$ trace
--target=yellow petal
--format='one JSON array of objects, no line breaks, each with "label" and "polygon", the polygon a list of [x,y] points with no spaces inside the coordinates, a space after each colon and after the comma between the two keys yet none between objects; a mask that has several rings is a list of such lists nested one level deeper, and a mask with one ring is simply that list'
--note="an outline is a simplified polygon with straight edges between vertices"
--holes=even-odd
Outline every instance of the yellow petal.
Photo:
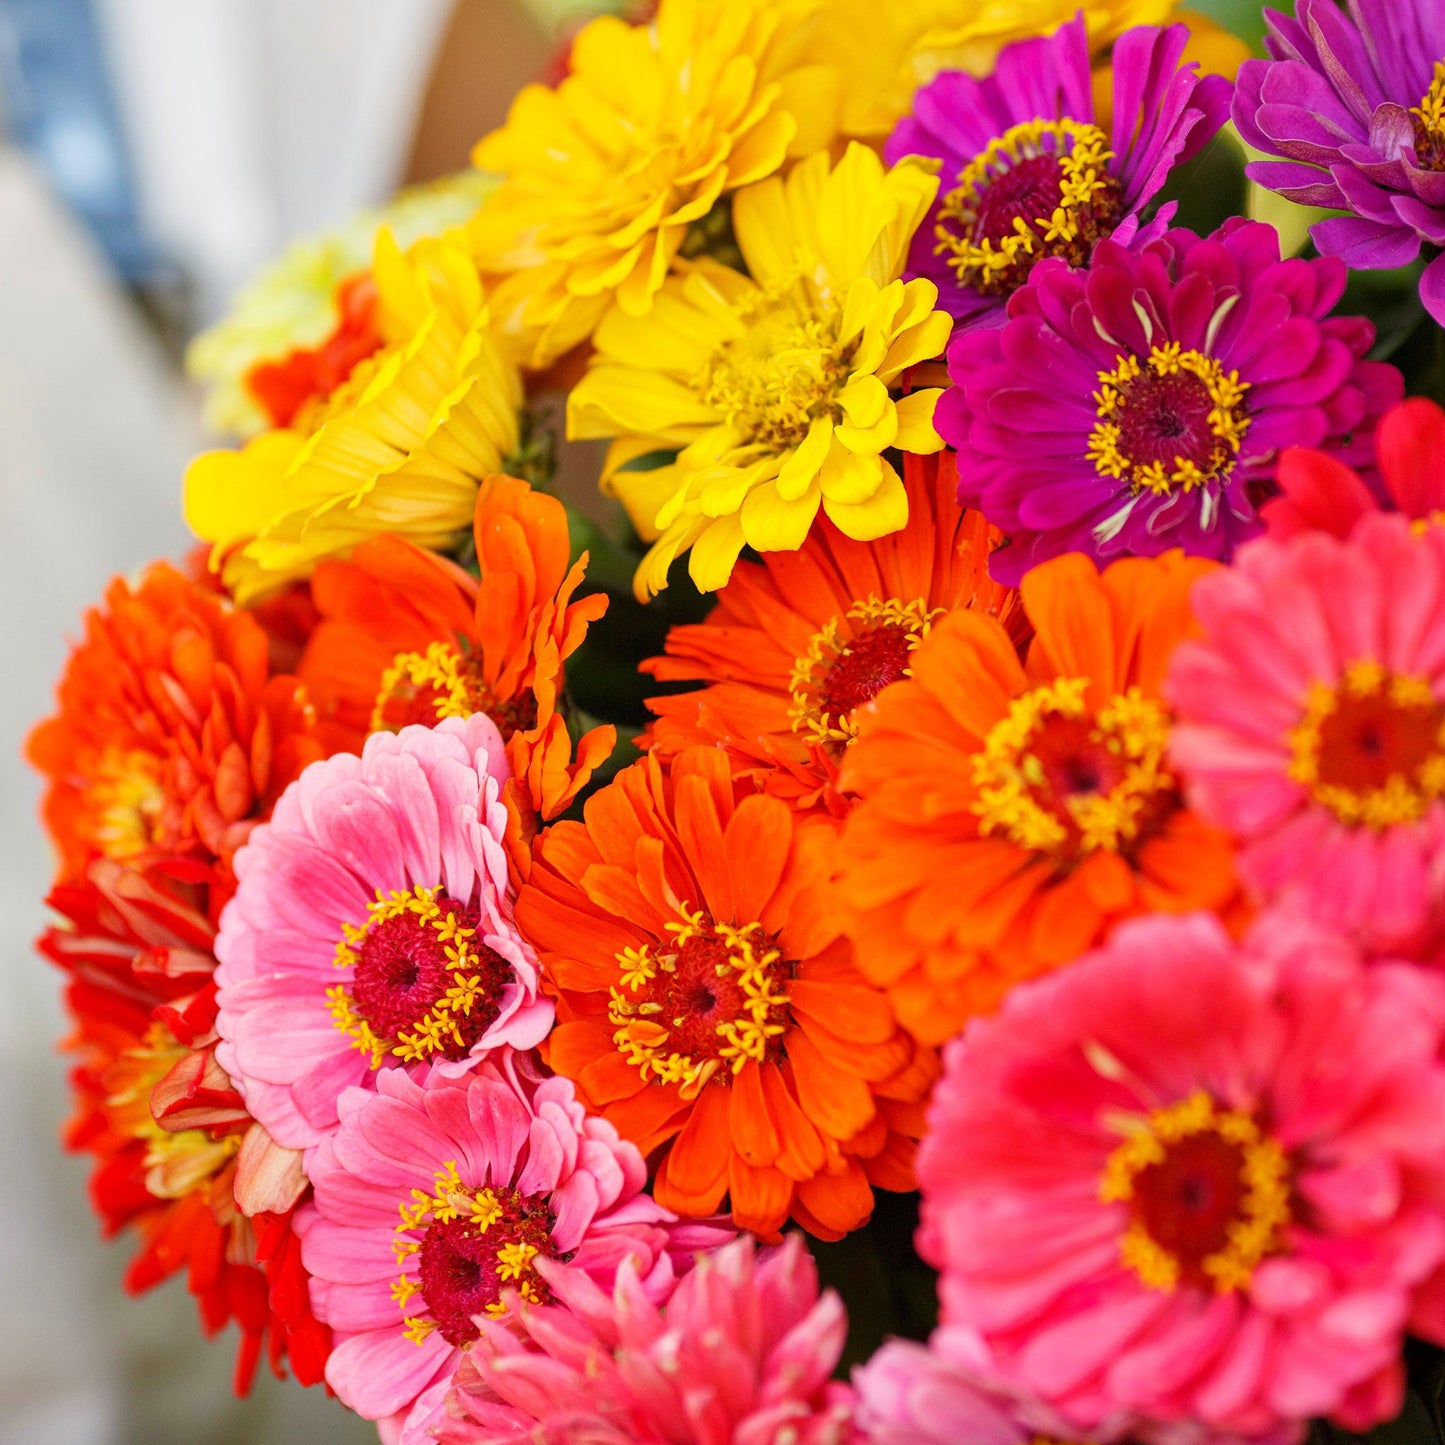
[{"label": "yellow petal", "polygon": [[871,541],[901,530],[908,521],[908,498],[901,480],[891,466],[884,461],[881,465],[883,476],[880,484],[867,501],[852,505],[825,498],[823,505],[826,515],[848,536],[860,541]]},{"label": "yellow petal", "polygon": [[933,419],[937,401],[942,392],[941,388],[931,388],[913,392],[896,402],[898,426],[896,444],[900,450],[922,455],[931,454],[942,450],[945,444],[935,429]]},{"label": "yellow petal", "polygon": [[833,423],[827,416],[814,418],[804,440],[784,461],[777,478],[776,491],[781,498],[787,501],[798,500],[814,483],[820,469],[832,446]]},{"label": "yellow petal", "polygon": [[876,453],[859,455],[836,443],[830,451],[820,471],[819,482],[825,499],[847,505],[861,504],[871,497],[880,484],[885,465]]},{"label": "yellow petal", "polygon": [[253,538],[277,513],[284,511],[290,500],[286,474],[303,444],[303,438],[292,431],[272,430],[253,439],[240,451],[213,451],[197,457],[187,469],[184,484],[185,520],[197,537],[213,543],[212,566],[235,543]]},{"label": "yellow petal", "polygon": [[779,496],[776,488],[767,486],[755,488],[745,500],[741,512],[741,528],[747,544],[761,552],[790,551],[800,548],[807,536],[822,499],[821,489],[814,485],[799,498],[787,500]]},{"label": "yellow petal", "polygon": [[689,559],[689,574],[697,587],[703,592],[719,590],[728,581],[744,544],[744,538],[739,518],[734,515],[712,521],[693,544]]}]

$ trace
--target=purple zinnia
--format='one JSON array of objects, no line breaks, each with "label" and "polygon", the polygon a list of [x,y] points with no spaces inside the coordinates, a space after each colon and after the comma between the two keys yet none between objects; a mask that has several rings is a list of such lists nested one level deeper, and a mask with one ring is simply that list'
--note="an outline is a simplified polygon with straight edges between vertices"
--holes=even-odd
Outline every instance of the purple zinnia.
[{"label": "purple zinnia", "polygon": [[915,237],[907,275],[931,278],[939,287],[940,303],[963,327],[1002,324],[1005,303],[1043,259],[1057,256],[1076,266],[1087,264],[1098,241],[1105,236],[1136,247],[1162,234],[1175,209],[1170,202],[1145,225],[1140,214],[1175,164],[1196,154],[1226,121],[1230,83],[1220,76],[1198,77],[1193,64],[1179,68],[1189,33],[1185,26],[1133,28],[1119,38],[1112,53],[1113,115],[1108,135],[1095,119],[1087,34],[1082,13],[1052,36],[1015,43],[1001,53],[994,74],[980,81],[960,71],[946,71],[916,94],[913,114],[900,122],[886,145],[889,164],[909,154],[937,157],[943,163],[939,198]]},{"label": "purple zinnia", "polygon": [[1235,218],[1207,240],[1178,229],[1136,253],[1110,241],[1101,242],[1087,273],[1048,258],[1010,301],[1004,327],[956,334],[947,358],[955,385],[939,399],[935,421],[941,435],[959,450],[960,499],[1010,535],[1010,544],[992,555],[991,568],[996,579],[1014,585],[1030,566],[1055,555],[1078,550],[1102,563],[1123,555],[1157,555],[1171,548],[1223,559],[1260,528],[1256,507],[1272,492],[1279,451],[1294,444],[1323,450],[1358,468],[1370,466],[1374,421],[1403,394],[1403,380],[1392,366],[1362,360],[1375,331],[1363,318],[1328,318],[1348,275],[1338,258],[1281,260],[1277,233],[1269,225]]},{"label": "purple zinnia", "polygon": [[[1232,115],[1243,139],[1257,149],[1285,160],[1253,163],[1246,169],[1253,180],[1302,204],[1347,210],[1354,214],[1321,221],[1310,229],[1318,250],[1362,269],[1392,268],[1413,262],[1426,242],[1432,249],[1445,246],[1445,61],[1445,0],[1347,0],[1343,7],[1330,0],[1300,0],[1295,18],[1268,10],[1267,48],[1273,59],[1248,61],[1240,70]],[[1435,319],[1445,324],[1445,257],[1435,256],[1419,283],[1422,302]]]}]

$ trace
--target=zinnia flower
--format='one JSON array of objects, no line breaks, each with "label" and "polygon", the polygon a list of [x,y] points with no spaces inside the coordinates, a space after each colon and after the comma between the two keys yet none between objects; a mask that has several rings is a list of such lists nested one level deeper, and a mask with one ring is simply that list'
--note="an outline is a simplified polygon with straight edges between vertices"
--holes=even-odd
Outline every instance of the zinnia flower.
[{"label": "zinnia flower", "polygon": [[949,351],[950,372],[959,385],[941,400],[937,425],[959,451],[960,497],[1011,537],[992,562],[995,577],[1012,582],[1042,559],[1077,550],[1101,560],[1129,554],[1155,555],[1171,548],[1227,560],[1237,544],[1260,529],[1256,507],[1273,489],[1279,450],[1292,444],[1324,449],[1350,463],[1367,463],[1374,420],[1403,393],[1402,379],[1392,366],[1362,360],[1375,335],[1368,320],[1327,316],[1343,291],[1347,269],[1335,259],[1281,261],[1277,234],[1267,225],[1235,219],[1205,241],[1178,229],[1136,254],[1113,242],[1100,242],[1088,273],[1046,258],[1011,302],[1004,328],[959,334]]},{"label": "zinnia flower", "polygon": [[608,599],[601,592],[572,601],[585,574],[586,553],[569,569],[570,541],[565,507],[516,478],[497,476],[482,481],[473,526],[480,580],[435,554],[390,535],[365,542],[345,561],[324,562],[313,577],[311,591],[320,619],[298,669],[318,710],[318,734],[332,750],[360,752],[368,733],[485,712],[498,727],[531,810],[548,819],[564,810],[611,750],[616,735],[613,726],[595,728],[579,741],[575,764],[566,723],[559,711],[566,659],[583,643],[589,625],[604,615]]},{"label": "zinnia flower", "polygon": [[521,1306],[516,1324],[481,1321],[482,1336],[461,1367],[437,1438],[447,1445],[723,1445],[729,1442],[792,1442],[796,1445],[851,1445],[862,1440],[852,1422],[852,1391],[829,1379],[846,1341],[847,1322],[841,1301],[831,1290],[819,1295],[816,1267],[796,1235],[779,1249],[759,1252],[746,1237],[702,1258],[663,1303],[651,1301],[639,1285],[634,1264],[624,1265],[610,1294],[576,1268],[538,1265],[559,1304]]},{"label": "zinnia flower", "polygon": [[1193,598],[1206,638],[1181,648],[1170,670],[1168,693],[1180,716],[1170,754],[1187,778],[1192,805],[1240,839],[1239,875],[1265,900],[1285,895],[1302,900],[1312,914],[1384,946],[1411,947],[1421,931],[1440,921],[1445,869],[1445,534],[1435,526],[1418,535],[1402,516],[1367,516],[1347,541],[1313,532],[1282,543],[1264,539],[1243,552],[1232,569],[1200,582]]},{"label": "zinnia flower", "polygon": [[377,231],[385,225],[403,248],[426,236],[437,236],[466,220],[495,185],[495,179],[473,170],[405,190],[383,207],[364,210],[334,231],[296,241],[233,300],[227,316],[194,338],[185,352],[187,373],[206,386],[205,421],[217,434],[248,437],[274,426],[289,426],[307,402],[328,395],[383,341],[376,327],[376,294],[369,270]]},{"label": "zinnia flower", "polygon": [[1397,510],[1415,522],[1436,521],[1445,515],[1445,414],[1435,402],[1414,396],[1400,403],[1382,418],[1373,436],[1378,478],[1366,479],[1327,453],[1292,447],[1281,456],[1277,475],[1281,494],[1267,502],[1260,512],[1270,537],[1285,539],[1304,531],[1324,531],[1344,540],[1362,517],[1384,510]]},{"label": "zinnia flower", "polygon": [[729,192],[777,172],[786,159],[825,147],[832,134],[836,102],[834,74],[809,53],[822,0],[662,0],[651,24],[631,26],[610,15],[592,20],[571,43],[569,75],[556,87],[527,85],[514,100],[505,125],[480,141],[473,154],[475,164],[504,178],[468,228],[482,270],[501,277],[494,302],[499,322],[532,367],[543,367],[586,338],[613,300],[631,318],[646,315],[689,234]]},{"label": "zinnia flower", "polygon": [[[662,589],[672,560],[691,547],[690,575],[701,590],[715,590],[727,580],[744,544],[762,551],[797,550],[820,509],[846,535],[865,542],[898,530],[908,521],[902,480],[884,454],[892,448],[927,454],[943,447],[932,423],[936,388],[894,397],[906,369],[940,354],[947,340],[950,318],[934,309],[937,289],[929,280],[900,281],[909,242],[938,186],[922,162],[907,162],[887,172],[873,151],[854,144],[833,170],[825,153],[813,154],[789,173],[737,193],[732,220],[749,276],[703,257],[672,275],[646,318],[615,309],[597,330],[592,368],[569,396],[568,429],[573,437],[617,437],[603,481],[620,497],[644,539],[657,539],[636,574],[639,598]],[[675,462],[650,471],[618,470],[623,463],[658,449],[679,450]]]},{"label": "zinnia flower", "polygon": [[445,550],[461,539],[471,523],[479,482],[500,470],[519,443],[520,378],[498,349],[488,328],[489,314],[475,266],[452,240],[422,240],[403,255],[386,229],[378,234],[372,272],[377,294],[376,324],[385,343],[328,397],[304,408],[296,422],[307,429],[263,432],[238,452],[210,452],[193,461],[186,478],[186,515],[193,532],[212,545],[212,564],[243,604],[310,574],[326,556],[342,556],[360,542],[383,531],[402,535],[422,546]]},{"label": "zinnia flower", "polygon": [[683,1215],[710,1215],[726,1196],[739,1226],[772,1236],[790,1216],[817,1235],[834,1239],[865,1222],[872,1210],[872,1188],[911,1189],[911,1154],[936,1060],[898,1030],[886,999],[863,980],[827,911],[821,884],[836,855],[836,828],[826,819],[800,819],[781,801],[739,786],[721,749],[698,747],[679,753],[667,770],[651,756],[626,770],[585,803],[585,823],[557,822],[539,840],[530,877],[518,898],[518,923],[540,955],[548,986],[558,997],[558,1024],[542,1046],[549,1066],[576,1081],[580,1098],[650,1157],[662,1149],[654,1190],[659,1202]]},{"label": "zinnia flower", "polygon": [[642,1193],[647,1174],[641,1155],[608,1124],[585,1114],[566,1079],[535,1077],[521,1056],[508,1052],[464,1078],[432,1078],[423,1086],[397,1071],[382,1075],[375,1092],[348,1088],[341,1099],[341,1129],[307,1157],[315,1197],[296,1218],[316,1312],[336,1333],[325,1377],[344,1403],[368,1419],[384,1421],[382,1437],[398,1445],[427,1442],[463,1352],[482,1333],[478,1321],[509,1315],[505,1292],[538,1305],[552,1300],[543,1261],[561,1259],[608,1291],[626,1261],[639,1294],[663,1299],[694,1249],[713,1247],[731,1236],[717,1226],[676,1228],[673,1217]]},{"label": "zinnia flower", "polygon": [[394,1066],[459,1074],[499,1047],[531,1048],[552,1023],[553,1007],[538,995],[534,958],[512,925],[503,837],[508,819],[500,794],[509,774],[496,726],[481,714],[371,736],[360,757],[341,753],[306,770],[238,859],[239,885],[217,936],[220,1058],[254,1114],[281,1144],[310,1149],[337,1128],[337,1098],[348,1085],[378,1086],[383,1071]]},{"label": "zinnia flower", "polygon": [[268,676],[267,637],[255,620],[162,562],[149,567],[135,587],[118,578],[108,588],[103,606],[86,614],[84,640],[73,649],[57,689],[59,711],[32,731],[27,744],[28,759],[48,778],[43,817],[61,857],[61,877],[77,879],[95,857],[141,862],[148,857],[186,856],[229,873],[230,859],[277,797],[308,762],[320,756],[311,709],[295,677]]},{"label": "zinnia flower", "polygon": [[859,735],[844,759],[839,785],[858,794],[838,850],[836,900],[863,974],[888,992],[902,1023],[926,1043],[949,1039],[970,1014],[991,1010],[1015,982],[1078,957],[1122,918],[1141,912],[1223,907],[1235,892],[1229,839],[1185,809],[1167,755],[1172,718],[1160,695],[1165,669],[1178,642],[1191,631],[1190,588],[1212,565],[1172,553],[1161,559],[1124,561],[1098,573],[1088,559],[1074,554],[1034,567],[1021,584],[1024,609],[1036,634],[1022,664],[1008,631],[993,618],[965,610],[944,616],[912,654],[911,677],[884,691],[860,718]]},{"label": "zinnia flower", "polygon": [[1113,48],[1111,121],[1096,118],[1084,13],[1052,35],[1007,46],[990,76],[980,82],[960,70],[947,70],[915,96],[912,113],[896,127],[883,153],[891,163],[913,153],[941,160],[941,196],[914,239],[908,274],[927,276],[938,284],[941,304],[963,325],[1001,325],[1006,303],[1044,257],[1056,256],[1075,266],[1087,266],[1098,240],[1106,236],[1135,249],[1163,235],[1178,203],[1165,203],[1146,224],[1141,213],[1175,167],[1201,150],[1227,119],[1230,83],[1217,75],[1200,79],[1192,65],[1180,68],[1189,33],[1184,25],[1128,30]]},{"label": "zinnia flower", "polygon": [[1000,538],[977,513],[960,510],[955,499],[957,476],[951,452],[925,457],[905,454],[903,476],[908,498],[908,523],[902,530],[873,542],[855,542],[824,517],[797,552],[766,553],[760,564],[741,562],[718,596],[718,605],[702,624],[672,627],[666,639],[666,656],[643,661],[640,669],[664,681],[703,679],[706,688],[648,700],[657,717],[645,742],[661,757],[698,743],[725,746],[733,756],[740,774],[802,808],[822,806],[841,814],[848,804],[835,787],[839,763],[857,731],[858,712],[883,688],[907,674],[913,649],[941,615],[966,606],[1021,628],[1022,616],[1015,593],[988,579],[988,554]]},{"label": "zinnia flower", "polygon": [[142,872],[98,858],[83,879],[57,886],[47,902],[65,921],[48,929],[38,947],[67,974],[66,1004],[75,1028],[65,1046],[77,1059],[70,1075],[76,1109],[62,1136],[68,1148],[94,1156],[89,1195],[108,1237],[131,1228],[141,1243],[123,1278],[127,1291],[137,1295],[184,1271],[207,1337],[235,1321],[241,1333],[234,1378],[236,1392],[246,1393],[263,1348],[279,1376],[286,1358],[303,1385],[320,1380],[331,1335],[309,1312],[305,1277],[290,1231],[292,1208],[305,1186],[299,1156],[277,1149],[245,1110],[230,1081],[214,1062],[213,930],[192,884],[178,883],[161,864]]},{"label": "zinnia flower", "polygon": [[[1424,244],[1434,253],[1445,241],[1445,63],[1445,5],[1438,0],[1300,0],[1293,16],[1266,10],[1268,60],[1250,60],[1240,68],[1232,115],[1244,141],[1277,160],[1254,162],[1246,168],[1251,179],[1302,204],[1351,212],[1313,224],[1310,234],[1319,250],[1359,269],[1396,268],[1415,260]],[[1438,256],[1426,266],[1420,280],[1420,298],[1435,320],[1445,322],[1445,268]]]},{"label": "zinnia flower", "polygon": [[1253,1435],[1324,1416],[1353,1431],[1393,1418],[1403,1402],[1402,1334],[1430,1326],[1419,1288],[1445,1254],[1445,1066],[1439,1057],[1445,1004],[1438,978],[1410,964],[1362,964],[1340,937],[1288,917],[1263,918],[1238,945],[1211,916],[1139,919],[1079,964],[1013,993],[996,1017],[978,1020],[948,1051],[918,1163],[924,1203],[919,1251],[939,1268],[943,1320],[983,1333],[1002,1380],[1041,1396],[1083,1432],[1121,1412]]},{"label": "zinnia flower", "polygon": [[831,0],[829,22],[823,33],[824,54],[843,73],[841,127],[845,135],[883,138],[912,109],[917,90],[947,71],[963,71],[976,76],[987,75],[1009,44],[1051,34],[1080,13],[1085,18],[1090,51],[1098,56],[1130,26],[1159,24],[1169,15],[1175,0],[1036,0],[1010,0],[1003,4],[980,5],[977,0],[914,0],[907,5],[873,3],[869,0]]}]

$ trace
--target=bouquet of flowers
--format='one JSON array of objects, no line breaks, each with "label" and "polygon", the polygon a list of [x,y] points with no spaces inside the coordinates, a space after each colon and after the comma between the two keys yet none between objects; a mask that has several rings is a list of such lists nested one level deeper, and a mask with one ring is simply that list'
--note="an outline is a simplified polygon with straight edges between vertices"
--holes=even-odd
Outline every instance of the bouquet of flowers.
[{"label": "bouquet of flowers", "polygon": [[185,478],[186,517],[205,549],[110,585],[29,744],[59,862],[42,952],[65,973],[77,1104],[65,1143],[95,1157],[90,1193],[107,1230],[135,1234],[132,1290],[184,1272],[206,1332],[239,1326],[238,1390],[263,1356],[377,1424],[384,1442],[776,1445],[1288,1442],[1393,1424],[1391,1438],[1436,1439],[1445,1367],[1445,416],[1445,19],[1445,0],[1310,0],[1267,16],[1262,58],[1164,0],[665,0],[579,29],[551,83],[529,85],[458,177],[289,254],[192,354],[234,446],[198,457]]}]

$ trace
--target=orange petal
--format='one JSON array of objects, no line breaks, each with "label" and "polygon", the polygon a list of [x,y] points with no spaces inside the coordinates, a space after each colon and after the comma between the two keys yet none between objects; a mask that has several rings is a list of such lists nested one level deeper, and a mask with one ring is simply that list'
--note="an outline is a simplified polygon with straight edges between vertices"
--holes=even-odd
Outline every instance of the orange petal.
[{"label": "orange petal", "polygon": [[845,1160],[843,1169],[838,1174],[821,1174],[797,1186],[797,1197],[814,1217],[827,1228],[845,1233],[860,1227],[871,1215],[874,1203],[872,1190],[861,1164],[852,1158]]},{"label": "orange petal", "polygon": [[807,1179],[824,1166],[827,1155],[819,1134],[802,1110],[787,1080],[775,1065],[768,1063],[760,1066],[759,1075],[770,1116],[777,1130],[781,1147],[776,1162],[778,1167],[793,1180]]},{"label": "orange petal", "polygon": [[787,1036],[787,1050],[797,1088],[798,1100],[808,1119],[835,1139],[849,1139],[869,1123],[875,1111],[873,1097],[866,1083],[831,1063],[802,1030],[798,1028]]},{"label": "orange petal", "polygon": [[729,1124],[733,1148],[748,1165],[758,1168],[774,1164],[782,1148],[782,1144],[769,1112],[761,1080],[762,1065],[750,1059],[733,1078],[730,1088]]},{"label": "orange petal", "polygon": [[[729,1099],[727,1086],[714,1082],[703,1087],[693,1105],[691,1114],[668,1154],[658,1177],[656,1197],[665,1207],[691,1215],[712,1213],[716,1210],[727,1188],[728,1162],[732,1152],[728,1128]],[[664,1179],[667,1195],[664,1199]]]},{"label": "orange petal", "polygon": [[733,1220],[740,1227],[765,1237],[775,1237],[788,1214],[795,1187],[794,1183],[775,1167],[752,1168],[734,1153],[729,1164],[729,1193]]}]

